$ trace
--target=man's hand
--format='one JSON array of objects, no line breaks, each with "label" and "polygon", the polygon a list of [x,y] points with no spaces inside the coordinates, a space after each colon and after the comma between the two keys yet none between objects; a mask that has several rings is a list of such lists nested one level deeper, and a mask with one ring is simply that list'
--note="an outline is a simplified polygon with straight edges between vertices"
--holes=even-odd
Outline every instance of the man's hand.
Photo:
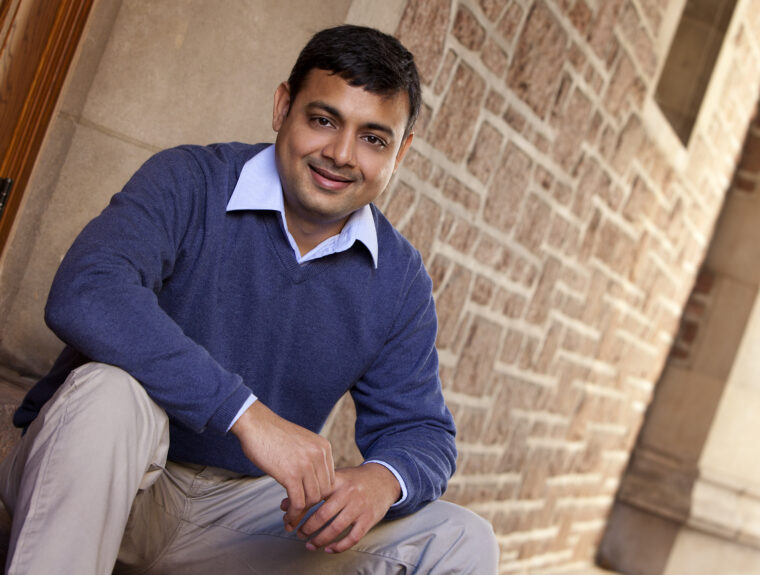
[{"label": "man's hand", "polygon": [[[311,537],[306,546],[310,551],[322,547],[326,553],[337,553],[345,551],[355,544],[376,524],[384,517],[390,506],[398,500],[401,492],[399,482],[388,469],[378,463],[368,463],[361,466],[337,470],[335,476],[335,485],[332,493],[327,496],[324,503],[301,527],[298,533],[300,537],[306,539]],[[289,513],[293,502],[286,499],[282,501],[281,509]],[[345,531],[345,536],[335,541]]]},{"label": "man's hand", "polygon": [[283,486],[286,490],[290,504],[284,518],[286,531],[292,531],[297,527],[307,510],[333,492],[335,477],[334,465],[330,443],[324,438],[275,414],[260,401],[255,401],[232,426],[231,431],[238,437],[244,453],[253,463]]}]

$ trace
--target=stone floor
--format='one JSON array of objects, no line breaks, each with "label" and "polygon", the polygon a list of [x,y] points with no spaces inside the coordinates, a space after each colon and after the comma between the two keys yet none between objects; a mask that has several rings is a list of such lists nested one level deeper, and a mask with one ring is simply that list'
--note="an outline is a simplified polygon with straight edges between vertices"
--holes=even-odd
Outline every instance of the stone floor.
[{"label": "stone floor", "polygon": [[14,411],[21,401],[26,391],[31,386],[32,381],[22,377],[0,366],[0,461],[8,454],[20,435],[19,430],[13,427],[11,420]]}]

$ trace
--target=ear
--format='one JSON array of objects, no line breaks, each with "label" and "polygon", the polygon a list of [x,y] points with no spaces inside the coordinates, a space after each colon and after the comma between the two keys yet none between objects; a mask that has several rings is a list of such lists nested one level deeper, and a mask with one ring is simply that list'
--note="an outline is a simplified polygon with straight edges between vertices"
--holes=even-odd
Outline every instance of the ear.
[{"label": "ear", "polygon": [[277,88],[274,95],[273,116],[272,127],[275,132],[279,131],[286,117],[287,117],[291,102],[290,95],[290,89],[287,82],[282,82]]},{"label": "ear", "polygon": [[413,138],[414,134],[412,131],[406,138],[402,144],[396,157],[394,168],[394,173],[398,168],[403,158],[411,145]]}]

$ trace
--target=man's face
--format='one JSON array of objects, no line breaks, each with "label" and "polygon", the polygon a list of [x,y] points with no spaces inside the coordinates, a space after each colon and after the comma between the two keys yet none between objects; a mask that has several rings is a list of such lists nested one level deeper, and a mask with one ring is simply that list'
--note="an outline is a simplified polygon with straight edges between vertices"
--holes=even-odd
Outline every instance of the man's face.
[{"label": "man's face", "polygon": [[277,132],[276,147],[276,161],[283,189],[288,226],[307,233],[316,233],[325,237],[338,233],[351,213],[374,200],[385,188],[411,142],[412,136],[403,137],[409,112],[408,95],[403,91],[387,97],[368,92],[360,87],[351,87],[342,77],[316,68],[308,74],[296,99],[292,101],[287,83],[280,84],[275,94],[273,128]]}]

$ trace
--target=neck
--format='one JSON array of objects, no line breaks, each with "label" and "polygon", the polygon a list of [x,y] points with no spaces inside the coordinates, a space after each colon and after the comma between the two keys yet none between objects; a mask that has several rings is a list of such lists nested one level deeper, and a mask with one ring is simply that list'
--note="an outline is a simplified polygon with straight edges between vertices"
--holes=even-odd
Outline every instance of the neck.
[{"label": "neck", "polygon": [[301,256],[303,256],[327,239],[340,233],[348,218],[327,224],[320,224],[292,216],[286,205],[285,214],[285,218],[288,230],[292,236],[297,246]]}]

